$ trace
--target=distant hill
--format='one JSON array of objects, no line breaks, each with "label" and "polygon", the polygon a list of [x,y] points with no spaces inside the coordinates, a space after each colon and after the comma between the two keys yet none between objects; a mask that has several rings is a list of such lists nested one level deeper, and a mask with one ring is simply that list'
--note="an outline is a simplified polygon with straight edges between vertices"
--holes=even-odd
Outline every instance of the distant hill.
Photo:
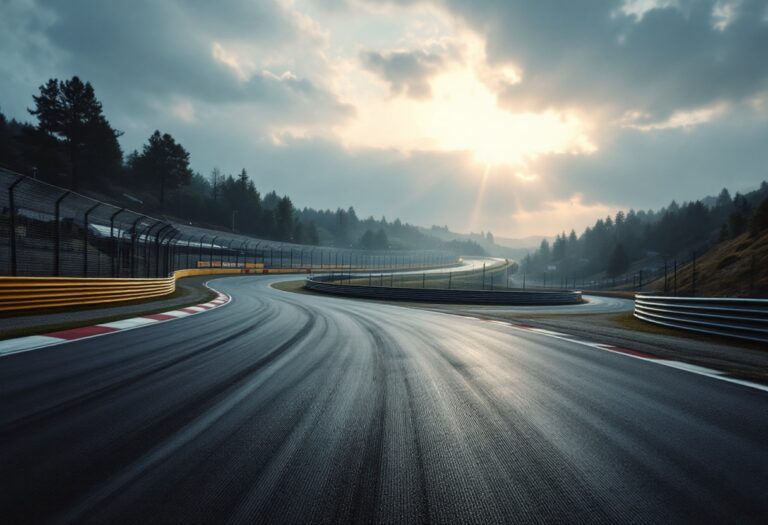
[{"label": "distant hill", "polygon": [[536,249],[540,246],[542,240],[546,240],[550,242],[554,241],[554,236],[550,237],[538,235],[531,236],[520,238],[515,238],[495,237],[495,243],[501,246],[514,249],[528,250],[532,251]]},{"label": "distant hill", "polygon": [[[696,275],[695,296],[746,297],[768,297],[768,229],[757,236],[745,233],[733,239],[720,243],[696,260]],[[689,295],[693,293],[693,264],[689,263],[678,270],[677,287],[679,295]],[[664,279],[660,278],[648,284],[644,289],[651,291],[664,291]]]},{"label": "distant hill", "polygon": [[[679,270],[695,257],[704,280],[697,279],[696,292],[729,295],[745,294],[766,295],[766,291],[760,288],[758,270],[747,272],[745,264],[762,269],[768,267],[768,252],[763,251],[760,244],[763,234],[768,228],[768,182],[763,182],[756,190],[732,196],[726,188],[717,195],[679,204],[674,201],[660,210],[618,211],[615,216],[597,220],[579,236],[573,231],[557,236],[551,245],[545,238],[538,248],[522,260],[522,271],[552,281],[576,281],[608,283],[611,287],[633,289],[641,280],[647,285],[649,279],[677,265]],[[689,293],[685,286],[678,273],[678,293]],[[744,282],[745,275],[750,278],[751,285]]]},{"label": "distant hill", "polygon": [[490,232],[470,233],[467,234],[450,231],[446,226],[436,226],[434,225],[430,228],[419,228],[423,233],[440,239],[446,241],[469,241],[475,243],[480,246],[490,255],[499,257],[503,257],[520,261],[527,255],[536,250],[542,240],[551,238],[543,236],[531,236],[523,238],[509,238],[493,236]]}]

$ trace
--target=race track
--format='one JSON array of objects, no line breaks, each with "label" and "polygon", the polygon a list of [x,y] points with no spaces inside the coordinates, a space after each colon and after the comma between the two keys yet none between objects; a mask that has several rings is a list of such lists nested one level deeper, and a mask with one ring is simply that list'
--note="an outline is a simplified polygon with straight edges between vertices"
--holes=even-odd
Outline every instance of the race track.
[{"label": "race track", "polygon": [[6,523],[46,522],[195,523],[427,522],[496,523],[533,522],[735,523],[762,522],[768,513],[768,393],[496,323],[385,304],[285,292],[268,287],[281,277],[242,277],[212,280],[212,286],[234,297],[229,305],[200,315],[0,358],[0,507]]}]

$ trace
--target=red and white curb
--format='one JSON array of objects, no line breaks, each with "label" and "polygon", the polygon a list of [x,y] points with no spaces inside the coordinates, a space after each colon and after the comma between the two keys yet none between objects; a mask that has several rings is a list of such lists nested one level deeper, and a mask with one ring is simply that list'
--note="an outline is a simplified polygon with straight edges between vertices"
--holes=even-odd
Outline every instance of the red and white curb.
[{"label": "red and white curb", "polygon": [[40,335],[27,336],[0,341],[0,357],[65,343],[73,341],[105,335],[170,321],[206,312],[228,304],[231,300],[230,296],[216,291],[217,297],[209,302],[160,313],[151,314],[112,322],[58,331]]},{"label": "red and white curb", "polygon": [[652,354],[608,344],[599,343],[578,339],[571,335],[518,323],[513,323],[502,321],[486,319],[480,319],[468,316],[461,316],[465,318],[480,320],[504,326],[518,330],[524,331],[570,342],[608,352],[618,354],[672,368],[736,384],[763,391],[768,393],[768,385],[748,381],[728,376],[724,372],[684,362],[660,358]]}]

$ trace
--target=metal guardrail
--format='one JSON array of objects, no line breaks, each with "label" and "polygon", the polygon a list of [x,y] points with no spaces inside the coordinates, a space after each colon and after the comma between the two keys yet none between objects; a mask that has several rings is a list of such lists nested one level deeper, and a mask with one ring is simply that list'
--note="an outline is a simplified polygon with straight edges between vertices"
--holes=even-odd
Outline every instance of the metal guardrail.
[{"label": "metal guardrail", "polygon": [[638,319],[660,325],[696,332],[740,339],[768,343],[768,299],[675,297],[643,294],[636,294],[634,314]]},{"label": "metal guardrail", "polygon": [[[235,274],[310,273],[317,270],[312,268],[275,269],[255,268],[192,268],[177,270],[168,277],[158,278],[81,278],[59,277],[10,277],[0,276],[0,312],[20,310],[53,308],[88,305],[145,299],[164,296],[174,292],[176,281],[182,278],[203,275]],[[369,271],[367,268],[352,268],[353,272]]]},{"label": "metal guardrail", "polygon": [[320,276],[313,278],[308,278],[305,283],[305,288],[320,292],[350,297],[395,300],[469,304],[520,305],[554,305],[577,304],[582,302],[581,291],[556,291],[484,290],[450,289],[408,288],[338,284],[327,282],[328,276]]}]

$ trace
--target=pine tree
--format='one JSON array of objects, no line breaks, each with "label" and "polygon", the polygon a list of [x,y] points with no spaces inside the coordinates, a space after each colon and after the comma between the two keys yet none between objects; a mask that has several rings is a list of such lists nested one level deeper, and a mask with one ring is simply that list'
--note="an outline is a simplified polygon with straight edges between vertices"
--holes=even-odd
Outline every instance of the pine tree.
[{"label": "pine tree", "polygon": [[110,126],[102,112],[102,104],[97,100],[93,87],[89,82],[84,83],[75,75],[71,80],[65,81],[51,79],[39,88],[39,95],[33,97],[35,108],[27,111],[38,118],[38,129],[48,135],[64,141],[68,152],[71,186],[76,189],[81,183],[81,175],[90,180],[107,178],[119,172],[122,164],[122,154],[117,139],[121,134]]},{"label": "pine tree", "polygon": [[142,152],[135,158],[134,167],[137,176],[145,183],[158,188],[159,192],[159,201],[161,209],[164,208],[166,192],[187,184],[191,181],[192,172],[189,166],[189,153],[168,134],[162,134],[156,130],[150,137]]},{"label": "pine tree", "polygon": [[624,273],[629,268],[629,259],[623,246],[620,242],[614,248],[608,263],[607,272],[610,277],[615,277]]}]

